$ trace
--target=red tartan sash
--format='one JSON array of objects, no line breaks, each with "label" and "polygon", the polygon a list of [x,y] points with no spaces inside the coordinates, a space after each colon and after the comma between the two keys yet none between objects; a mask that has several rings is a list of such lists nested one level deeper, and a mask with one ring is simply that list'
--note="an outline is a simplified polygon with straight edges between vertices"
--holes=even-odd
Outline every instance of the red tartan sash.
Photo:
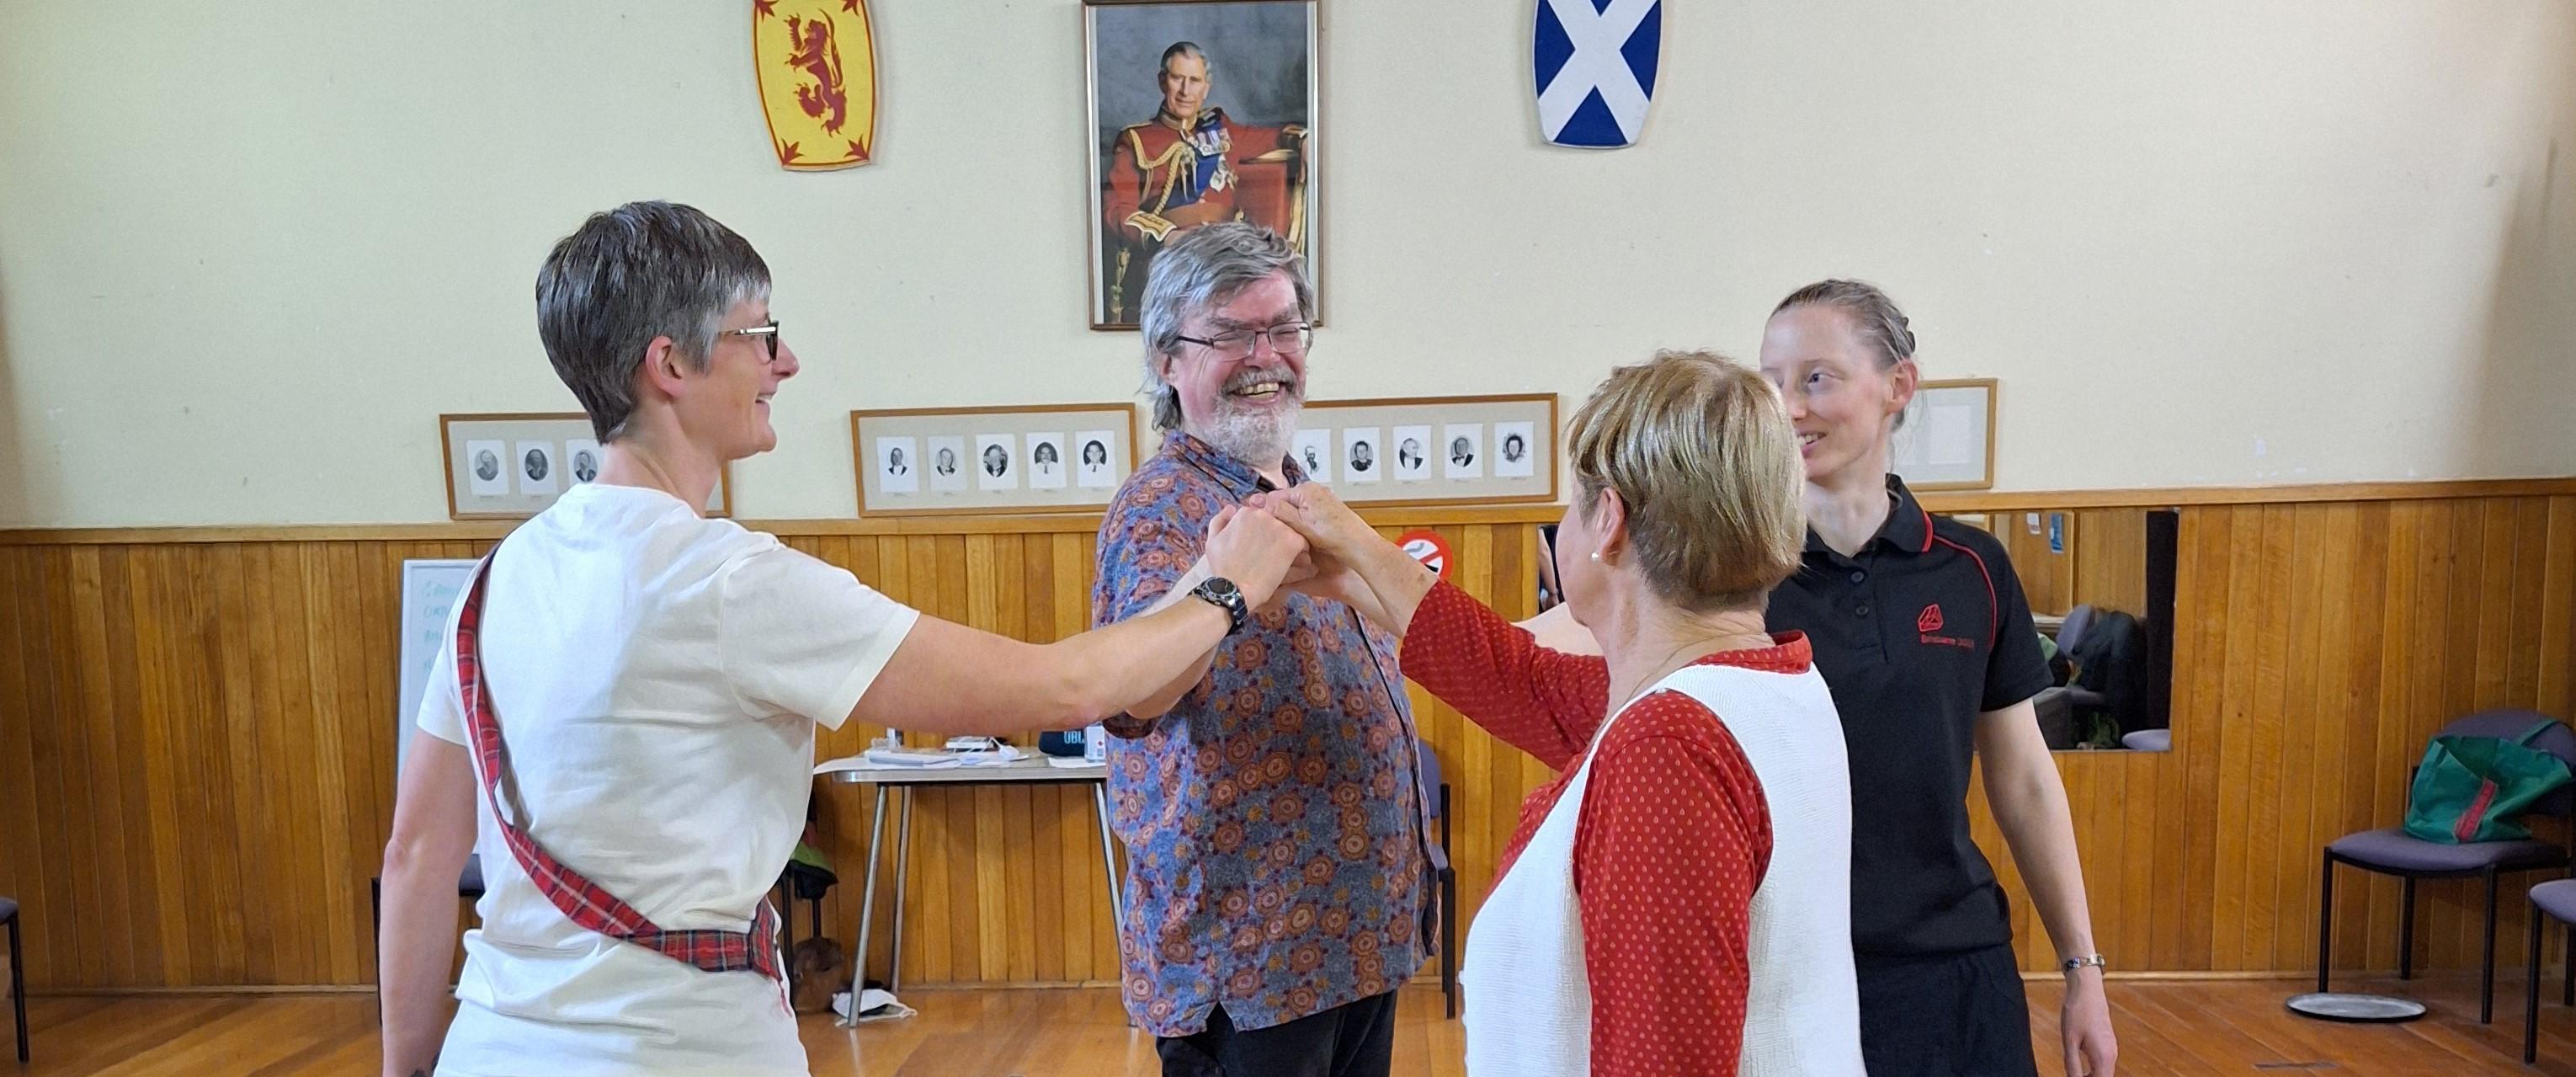
[{"label": "red tartan sash", "polygon": [[669,930],[657,926],[638,911],[551,856],[503,812],[497,788],[508,761],[495,706],[482,689],[478,639],[479,622],[490,561],[488,556],[476,571],[460,615],[455,643],[456,666],[464,713],[482,785],[501,834],[520,867],[562,913],[583,928],[644,947],[709,972],[754,971],[773,980],[783,980],[776,949],[777,915],[765,900],[759,906],[749,933],[715,929]]}]

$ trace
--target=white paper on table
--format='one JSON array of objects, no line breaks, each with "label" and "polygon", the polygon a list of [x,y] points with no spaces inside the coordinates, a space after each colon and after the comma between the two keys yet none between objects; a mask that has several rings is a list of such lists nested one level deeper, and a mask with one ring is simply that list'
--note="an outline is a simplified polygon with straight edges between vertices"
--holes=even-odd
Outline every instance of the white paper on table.
[{"label": "white paper on table", "polygon": [[1002,744],[990,751],[960,751],[955,757],[959,764],[971,767],[986,767],[1007,765],[1027,758],[1027,754],[1014,745]]},{"label": "white paper on table", "polygon": [[813,775],[820,776],[838,772],[860,771],[949,769],[964,765],[956,758],[924,758],[925,749],[908,749],[902,752],[889,754],[880,749],[871,749],[865,754],[829,760],[817,765],[813,771]]}]

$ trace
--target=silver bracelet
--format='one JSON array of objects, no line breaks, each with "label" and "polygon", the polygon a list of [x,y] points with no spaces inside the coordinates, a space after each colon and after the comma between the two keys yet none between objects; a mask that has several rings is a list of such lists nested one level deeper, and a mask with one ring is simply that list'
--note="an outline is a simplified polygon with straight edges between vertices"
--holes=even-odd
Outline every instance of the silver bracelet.
[{"label": "silver bracelet", "polygon": [[2107,959],[2102,955],[2098,953],[2084,957],[2061,960],[2061,969],[2064,973],[2071,974],[2084,967],[2090,966],[2102,968],[2107,972]]}]

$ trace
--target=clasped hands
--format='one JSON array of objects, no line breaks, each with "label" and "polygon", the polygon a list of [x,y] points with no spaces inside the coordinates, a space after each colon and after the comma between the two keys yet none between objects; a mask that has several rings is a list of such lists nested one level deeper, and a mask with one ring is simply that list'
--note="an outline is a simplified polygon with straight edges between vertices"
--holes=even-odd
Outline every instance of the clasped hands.
[{"label": "clasped hands", "polygon": [[1251,607],[1268,613],[1279,608],[1291,592],[1350,604],[1367,615],[1377,606],[1364,569],[1402,553],[1361,519],[1325,486],[1306,484],[1284,490],[1256,493],[1239,506],[1225,506],[1210,524],[1204,559],[1209,572],[1233,581]]}]

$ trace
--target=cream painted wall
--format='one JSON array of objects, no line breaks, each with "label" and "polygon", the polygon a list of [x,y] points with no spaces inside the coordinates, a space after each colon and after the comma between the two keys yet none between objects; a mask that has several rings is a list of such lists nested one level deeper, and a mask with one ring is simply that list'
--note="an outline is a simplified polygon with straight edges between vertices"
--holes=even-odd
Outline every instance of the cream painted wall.
[{"label": "cream painted wall", "polygon": [[[1931,375],[2002,378],[2001,486],[2026,489],[2571,474],[2576,460],[2576,3],[2536,0],[2338,0],[2160,3],[1669,0],[1664,83],[1642,148],[1598,154],[1539,146],[1526,84],[1530,0],[1324,0],[1322,269],[1329,322],[1313,364],[1317,397],[1552,390],[1575,402],[1608,366],[1674,344],[1750,353],[1776,296],[1820,274],[1869,276],[1910,307]],[[638,196],[693,201],[751,237],[778,274],[776,309],[807,361],[776,407],[783,448],[737,468],[737,511],[758,518],[851,514],[848,408],[1122,399],[1135,385],[1135,337],[1086,331],[1080,19],[1074,0],[874,0],[884,101],[879,164],[837,174],[785,174],[767,156],[739,0],[398,4],[9,1],[0,24],[0,524],[35,526],[442,520],[437,414],[568,407],[534,340],[530,287],[537,260],[584,212]]]}]

